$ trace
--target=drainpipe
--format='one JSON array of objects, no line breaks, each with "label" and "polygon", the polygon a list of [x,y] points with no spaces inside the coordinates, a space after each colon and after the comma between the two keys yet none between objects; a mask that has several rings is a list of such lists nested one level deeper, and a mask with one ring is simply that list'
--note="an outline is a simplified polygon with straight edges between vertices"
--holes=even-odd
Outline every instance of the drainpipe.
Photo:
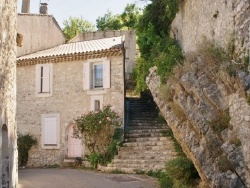
[{"label": "drainpipe", "polygon": [[124,132],[123,136],[124,134],[123,140],[125,140],[125,134],[127,126],[128,120],[128,116],[126,100],[126,80],[125,76],[126,78],[125,67],[125,63],[126,55],[125,42],[126,38],[123,42],[122,46],[123,58],[123,86],[124,90],[123,92],[124,104],[123,125],[123,134]]}]

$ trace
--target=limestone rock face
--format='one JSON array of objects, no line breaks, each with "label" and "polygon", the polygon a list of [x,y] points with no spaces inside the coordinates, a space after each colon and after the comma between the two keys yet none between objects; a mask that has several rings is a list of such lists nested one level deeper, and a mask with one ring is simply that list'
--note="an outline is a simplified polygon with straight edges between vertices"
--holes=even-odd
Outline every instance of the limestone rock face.
[{"label": "limestone rock face", "polygon": [[[243,96],[239,86],[237,85],[237,81],[233,82],[227,74],[219,71],[217,75],[204,71],[197,72],[197,68],[191,68],[187,73],[182,73],[179,77],[175,76],[167,81],[168,92],[164,92],[160,86],[160,79],[157,75],[156,71],[156,67],[150,68],[150,73],[147,79],[147,84],[153,96],[155,101],[168,124],[173,131],[174,135],[186,154],[193,162],[202,180],[208,187],[221,188],[250,187],[250,107]],[[222,119],[226,121],[226,117],[222,114],[226,114],[231,118],[227,127],[222,128],[220,124],[216,123],[216,120],[220,121]],[[244,75],[245,78],[250,75]],[[171,99],[168,98],[171,94]]]},{"label": "limestone rock face", "polygon": [[16,130],[16,82],[15,84],[16,78],[16,34],[16,8],[17,2],[10,0],[0,0],[0,19],[1,17],[0,26],[0,144],[0,174],[1,178],[0,187],[7,187],[11,188],[17,186],[17,156],[16,137],[17,139]]}]

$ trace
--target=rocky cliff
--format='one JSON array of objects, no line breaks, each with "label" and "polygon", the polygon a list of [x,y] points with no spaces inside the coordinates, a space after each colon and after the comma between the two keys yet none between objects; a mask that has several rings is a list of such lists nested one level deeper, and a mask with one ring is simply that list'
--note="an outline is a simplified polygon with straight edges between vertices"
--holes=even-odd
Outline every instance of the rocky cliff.
[{"label": "rocky cliff", "polygon": [[[149,76],[147,78],[147,84],[162,114],[173,132],[175,137],[182,147],[185,153],[193,162],[202,180],[207,187],[220,188],[250,187],[250,106],[247,97],[249,98],[250,90],[250,75],[245,66],[245,71],[239,69],[235,70],[231,62],[238,61],[242,65],[242,58],[248,54],[249,42],[250,4],[249,0],[220,0],[216,1],[192,0],[187,1],[182,1],[182,6],[172,25],[172,34],[178,41],[185,53],[186,58],[185,63],[174,68],[174,74],[170,76],[166,84],[161,84],[160,79],[157,75],[156,67],[151,68]],[[200,45],[204,37],[215,44],[225,49],[230,45],[233,46],[233,55],[230,60],[223,61],[217,60],[206,55],[206,51],[200,51]]]}]

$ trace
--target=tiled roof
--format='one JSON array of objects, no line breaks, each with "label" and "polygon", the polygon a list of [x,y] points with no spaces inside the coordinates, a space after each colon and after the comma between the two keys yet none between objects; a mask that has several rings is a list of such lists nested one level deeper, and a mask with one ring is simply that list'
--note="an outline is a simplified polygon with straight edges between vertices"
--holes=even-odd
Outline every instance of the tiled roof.
[{"label": "tiled roof", "polygon": [[114,37],[110,38],[106,38],[95,40],[85,41],[81,42],[69,43],[65,44],[46,50],[41,51],[27,55],[23,56],[17,58],[17,61],[36,59],[48,57],[54,57],[67,55],[71,55],[78,54],[76,55],[83,54],[96,53],[100,52],[100,53],[113,49],[121,49],[123,41],[123,37]]}]

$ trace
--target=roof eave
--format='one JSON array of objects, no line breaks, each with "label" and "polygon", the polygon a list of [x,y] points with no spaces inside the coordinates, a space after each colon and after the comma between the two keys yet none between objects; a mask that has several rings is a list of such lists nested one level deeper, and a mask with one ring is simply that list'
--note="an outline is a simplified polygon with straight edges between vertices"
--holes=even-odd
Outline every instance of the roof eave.
[{"label": "roof eave", "polygon": [[76,61],[92,59],[107,57],[117,56],[121,56],[123,52],[122,49],[123,48],[113,48],[115,49],[110,49],[99,51],[83,53],[72,54],[62,55],[52,56],[35,58],[19,60],[17,60],[17,66],[26,66],[40,64],[51,63],[55,63],[71,61]]}]

